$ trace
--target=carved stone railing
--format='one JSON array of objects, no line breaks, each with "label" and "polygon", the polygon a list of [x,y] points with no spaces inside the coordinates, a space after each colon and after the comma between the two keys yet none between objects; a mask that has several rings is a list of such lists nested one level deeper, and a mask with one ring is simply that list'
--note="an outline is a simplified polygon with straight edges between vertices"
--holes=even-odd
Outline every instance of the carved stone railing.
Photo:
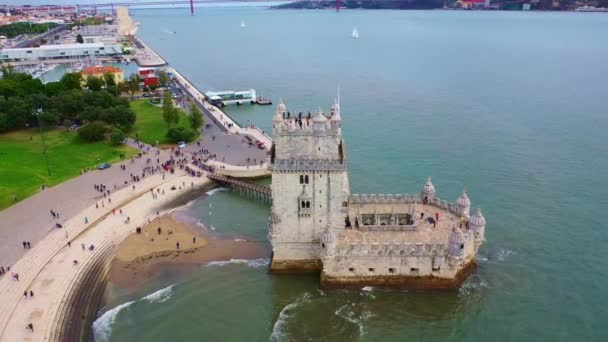
[{"label": "carved stone railing", "polygon": [[346,170],[346,162],[340,163],[340,160],[318,160],[296,159],[275,159],[273,164],[268,167],[272,171],[338,171],[342,171]]}]

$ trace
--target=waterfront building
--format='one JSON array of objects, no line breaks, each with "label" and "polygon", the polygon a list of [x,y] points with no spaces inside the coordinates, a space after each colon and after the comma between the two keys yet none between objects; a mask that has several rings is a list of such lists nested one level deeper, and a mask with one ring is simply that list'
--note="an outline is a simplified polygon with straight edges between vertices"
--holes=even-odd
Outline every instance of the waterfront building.
[{"label": "waterfront building", "polygon": [[110,74],[113,78],[115,83],[118,84],[124,82],[124,72],[122,69],[112,66],[91,66],[85,68],[81,73],[83,85],[84,83],[85,85],[89,77],[94,77],[103,78],[105,74]]},{"label": "waterfront building", "polygon": [[8,48],[0,50],[0,61],[5,62],[30,61],[40,61],[58,59],[98,57],[109,57],[122,55],[122,46],[118,44],[113,44],[94,43],[90,44],[73,44],[51,45],[45,45],[35,48]]},{"label": "waterfront building", "polygon": [[144,87],[155,87],[159,85],[159,79],[158,77],[156,68],[151,67],[153,68],[139,68],[138,70],[138,74],[141,80]]},{"label": "waterfront building", "polygon": [[335,101],[328,116],[320,110],[314,115],[288,112],[282,100],[273,117],[274,144],[271,150],[272,195],[273,203],[269,220],[269,237],[272,247],[271,272],[286,273],[320,271],[322,284],[326,286],[363,286],[367,285],[454,288],[474,269],[476,253],[485,239],[485,219],[479,209],[470,217],[471,202],[465,190],[453,204],[439,198],[430,177],[424,183],[419,194],[350,194],[345,147],[341,132],[340,104]]},{"label": "waterfront building", "polygon": [[205,92],[205,95],[213,105],[222,106],[230,104],[237,104],[237,105],[249,103],[254,103],[257,97],[255,89],[248,89],[250,90],[239,91],[235,91],[231,90],[227,91],[209,91]]}]

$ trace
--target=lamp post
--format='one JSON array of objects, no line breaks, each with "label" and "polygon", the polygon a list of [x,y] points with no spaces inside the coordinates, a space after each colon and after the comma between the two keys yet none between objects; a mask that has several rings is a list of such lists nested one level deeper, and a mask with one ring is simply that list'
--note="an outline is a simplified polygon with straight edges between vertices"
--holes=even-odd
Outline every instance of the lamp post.
[{"label": "lamp post", "polygon": [[42,108],[37,108],[34,114],[36,116],[38,124],[40,135],[41,133],[41,137],[43,148],[43,153],[45,160],[45,162],[47,167],[47,171],[49,176],[51,175],[51,172],[48,160],[47,152],[47,148],[45,143],[44,136],[41,125],[40,116],[42,113]]}]

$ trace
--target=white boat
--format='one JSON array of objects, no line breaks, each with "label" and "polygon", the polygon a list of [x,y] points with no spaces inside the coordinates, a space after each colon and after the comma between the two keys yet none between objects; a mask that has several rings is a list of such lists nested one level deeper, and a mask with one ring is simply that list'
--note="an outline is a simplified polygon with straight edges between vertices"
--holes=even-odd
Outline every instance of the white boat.
[{"label": "white boat", "polygon": [[359,38],[359,34],[356,27],[354,27],[352,33],[352,38],[356,38],[355,39]]},{"label": "white boat", "polygon": [[245,22],[243,21],[241,21],[241,25],[240,23],[241,28],[245,28],[246,26]]}]

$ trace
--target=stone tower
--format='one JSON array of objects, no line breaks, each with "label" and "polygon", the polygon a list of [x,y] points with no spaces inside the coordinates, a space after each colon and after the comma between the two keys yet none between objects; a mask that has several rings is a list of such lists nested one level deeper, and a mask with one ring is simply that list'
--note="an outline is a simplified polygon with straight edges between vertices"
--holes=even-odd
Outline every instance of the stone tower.
[{"label": "stone tower", "polygon": [[316,115],[287,112],[285,104],[281,101],[276,110],[273,121],[274,144],[271,150],[272,195],[273,203],[269,220],[269,237],[273,252],[271,271],[278,272],[302,272],[319,270],[321,266],[321,249],[323,236],[340,236],[344,228],[349,191],[349,186],[344,149],[341,133],[340,107],[337,101],[333,104],[330,118],[326,117],[320,109]]}]

